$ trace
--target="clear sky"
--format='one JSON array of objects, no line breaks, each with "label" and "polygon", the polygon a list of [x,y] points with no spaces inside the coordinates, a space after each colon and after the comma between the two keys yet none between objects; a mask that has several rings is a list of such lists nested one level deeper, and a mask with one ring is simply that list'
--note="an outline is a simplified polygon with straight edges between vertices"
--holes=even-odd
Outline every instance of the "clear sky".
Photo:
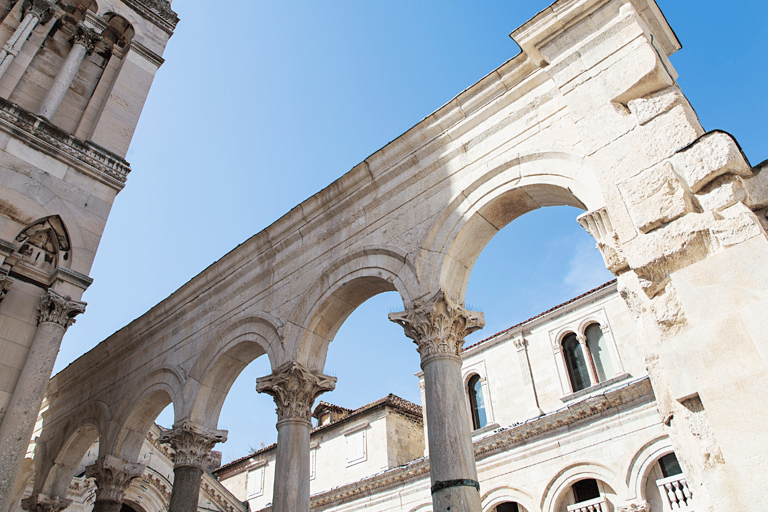
[{"label": "clear sky", "polygon": [[[65,335],[55,372],[140,315],[220,257],[324,187],[520,51],[508,34],[551,2],[540,0],[409,1],[371,2],[352,0],[269,2],[258,0],[231,0],[225,3],[177,0],[172,4],[182,19],[169,44],[128,155],[133,171],[112,210],[91,274],[95,282],[84,296],[89,309]],[[768,33],[768,3],[752,0],[712,1],[659,0],[659,4],[685,48],[670,59],[680,75],[679,81],[707,130],[723,129],[735,135],[753,165],[767,158],[766,44]],[[476,341],[611,279],[591,239],[575,222],[578,210],[563,207],[538,210],[515,221],[492,240],[480,256],[470,280],[466,304],[485,313],[487,326],[468,341]],[[339,377],[337,390],[321,398],[352,409],[391,393],[420,402],[415,372],[419,370],[418,353],[399,328],[385,319],[388,312],[403,309],[397,295],[389,292],[367,301],[348,319],[331,345],[325,372]],[[230,430],[230,441],[220,446],[226,462],[276,438],[273,400],[254,391],[254,379],[271,371],[265,357],[247,367],[235,383],[222,412],[219,427]],[[165,412],[158,421],[169,427],[173,416]]]}]

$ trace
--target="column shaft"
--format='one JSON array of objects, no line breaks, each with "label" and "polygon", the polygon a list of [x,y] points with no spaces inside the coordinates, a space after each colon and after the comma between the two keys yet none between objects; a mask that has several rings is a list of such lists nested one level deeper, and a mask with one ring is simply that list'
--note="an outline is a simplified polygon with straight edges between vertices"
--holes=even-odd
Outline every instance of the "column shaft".
[{"label": "column shaft", "polygon": [[86,55],[87,51],[85,45],[76,42],[73,46],[63,64],[41,104],[38,110],[37,114],[42,117],[51,120],[57,111],[78,71],[80,66]]},{"label": "column shaft", "polygon": [[278,512],[309,512],[310,508],[310,441],[311,423],[307,420],[295,418],[288,418],[277,422],[278,437],[276,455],[275,481],[273,499],[273,511]]},{"label": "column shaft", "polygon": [[432,483],[433,508],[436,512],[451,511],[481,511],[480,495],[476,487],[478,480],[471,437],[470,420],[465,402],[461,369],[461,358],[451,354],[437,354],[425,358],[422,363],[424,375],[429,446],[430,467]]},{"label": "column shaft", "polygon": [[28,38],[32,31],[37,25],[39,21],[39,17],[28,11],[19,26],[0,52],[0,78],[3,76]]},{"label": "column shaft", "polygon": [[199,467],[186,466],[186,467],[174,467],[174,476],[173,489],[168,510],[170,512],[197,512],[198,508],[200,486],[203,472],[203,469]]},{"label": "column shaft", "polygon": [[577,337],[584,359],[588,372],[591,383],[591,385],[596,385],[598,382],[597,374],[596,373],[590,351],[587,344],[587,338],[583,335],[578,335]]}]

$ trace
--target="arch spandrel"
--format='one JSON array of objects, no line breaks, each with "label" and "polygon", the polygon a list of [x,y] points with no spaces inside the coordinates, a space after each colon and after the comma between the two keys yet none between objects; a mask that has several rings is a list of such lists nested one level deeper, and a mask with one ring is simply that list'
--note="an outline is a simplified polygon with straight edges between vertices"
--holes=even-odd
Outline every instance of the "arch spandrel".
[{"label": "arch spandrel", "polygon": [[347,317],[361,304],[377,294],[389,291],[397,291],[406,306],[411,304],[414,298],[419,295],[420,287],[415,268],[406,252],[394,246],[369,246],[340,258],[326,268],[302,297],[292,314],[286,328],[285,344],[287,357],[292,357],[311,369],[322,370],[329,344]]},{"label": "arch spandrel", "polygon": [[423,243],[417,267],[424,284],[433,290],[442,289],[449,295],[463,301],[471,269],[483,248],[498,231],[518,217],[541,207],[567,205],[591,211],[606,204],[594,175],[578,153],[559,150],[496,158],[487,170],[456,194],[433,225]]},{"label": "arch spandrel", "polygon": [[276,362],[281,360],[284,351],[282,342],[284,322],[269,313],[244,311],[221,323],[214,343],[208,344],[196,360],[184,385],[185,409],[177,411],[175,419],[177,423],[187,419],[198,425],[216,429],[220,412],[230,388],[245,367],[257,358],[266,354],[272,368],[276,368]]}]

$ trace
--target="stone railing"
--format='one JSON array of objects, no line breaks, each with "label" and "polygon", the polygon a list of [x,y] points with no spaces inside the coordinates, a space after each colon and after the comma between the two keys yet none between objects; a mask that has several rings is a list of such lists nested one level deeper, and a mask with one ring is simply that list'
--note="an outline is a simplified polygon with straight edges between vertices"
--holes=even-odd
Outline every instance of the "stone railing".
[{"label": "stone railing", "polygon": [[89,141],[83,141],[55,126],[48,121],[31,113],[15,104],[0,98],[0,129],[10,132],[37,150],[60,160],[120,190],[126,182],[131,167],[124,159],[105,149]]},{"label": "stone railing", "polygon": [[681,473],[673,476],[657,480],[656,483],[664,504],[664,511],[679,511],[684,512],[689,511],[693,511],[693,504],[692,495],[685,478]]},{"label": "stone railing", "polygon": [[609,512],[608,504],[603,496],[598,498],[581,502],[567,507],[567,512]]}]

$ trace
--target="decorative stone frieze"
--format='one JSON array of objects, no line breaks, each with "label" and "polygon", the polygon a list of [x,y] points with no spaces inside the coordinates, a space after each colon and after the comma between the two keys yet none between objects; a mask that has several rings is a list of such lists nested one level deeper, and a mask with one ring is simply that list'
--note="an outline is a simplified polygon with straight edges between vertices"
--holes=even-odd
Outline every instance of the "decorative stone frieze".
[{"label": "decorative stone frieze", "polygon": [[337,379],[306,368],[298,362],[293,361],[284,364],[279,367],[270,375],[258,378],[256,388],[257,392],[269,394],[275,399],[278,421],[290,418],[297,418],[311,421],[311,408],[316,398],[321,394],[334,389]]},{"label": "decorative stone frieze", "polygon": [[163,498],[166,506],[170,500],[171,496],[171,491],[165,480],[151,474],[144,474],[142,477],[142,481],[146,484],[154,487]]},{"label": "decorative stone frieze", "polygon": [[50,289],[41,297],[38,307],[38,325],[46,322],[55,323],[67,330],[75,321],[75,316],[84,312],[87,304],[84,302],[72,300],[70,296],[64,296]]},{"label": "decorative stone frieze", "polygon": [[203,469],[207,466],[209,453],[215,444],[225,442],[229,433],[225,430],[208,429],[188,422],[184,422],[170,430],[162,432],[159,442],[170,444],[174,451],[174,469],[186,467],[191,467]]},{"label": "decorative stone frieze", "polygon": [[628,504],[615,508],[616,512],[651,512],[651,507],[647,501],[643,501],[636,503]]},{"label": "decorative stone frieze", "polygon": [[94,478],[97,486],[96,497],[96,501],[105,501],[117,503],[121,503],[124,497],[125,492],[133,480],[141,476],[145,468],[143,464],[131,463],[113,456],[108,455],[104,459],[100,459],[95,463],[86,467],[86,476],[89,478]]},{"label": "decorative stone frieze", "polygon": [[35,494],[27,498],[21,500],[21,508],[29,512],[59,512],[69,506],[72,502],[72,500],[61,498],[57,496],[52,497],[42,494]]},{"label": "decorative stone frieze", "polygon": [[54,15],[56,2],[53,0],[25,0],[23,4],[23,9],[26,14],[31,14],[37,17],[40,24],[46,24]]},{"label": "decorative stone frieze", "polygon": [[485,324],[483,313],[469,311],[448,297],[440,290],[430,298],[422,302],[416,302],[413,307],[405,311],[389,314],[389,320],[403,327],[406,336],[410,338],[415,342],[422,361],[429,356],[440,353],[451,354],[459,356],[466,336],[471,333],[482,328]]},{"label": "decorative stone frieze", "polygon": [[168,33],[172,34],[179,20],[178,15],[172,10],[170,2],[166,0],[122,0],[125,4],[143,17]]},{"label": "decorative stone frieze", "polygon": [[65,131],[55,126],[45,119],[35,115],[0,97],[0,130],[23,138],[29,146],[46,154],[52,155],[67,164],[109,185],[116,190],[122,190],[131,167],[124,159],[91,142],[81,141]]}]

